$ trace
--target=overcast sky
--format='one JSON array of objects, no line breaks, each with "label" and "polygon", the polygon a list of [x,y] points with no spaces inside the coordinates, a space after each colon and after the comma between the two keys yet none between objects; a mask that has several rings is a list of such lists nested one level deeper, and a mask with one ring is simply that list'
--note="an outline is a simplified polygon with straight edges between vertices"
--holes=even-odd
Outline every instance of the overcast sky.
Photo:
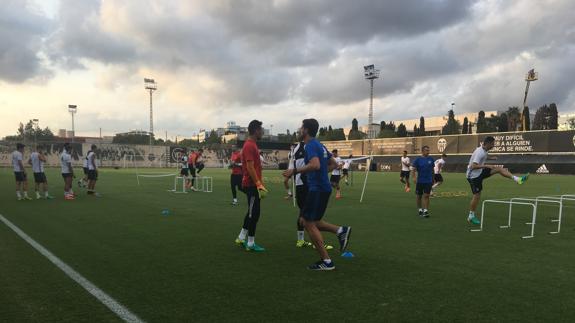
[{"label": "overcast sky", "polygon": [[556,101],[560,114],[575,111],[575,0],[492,1],[450,0],[293,0],[216,0],[204,1],[132,0],[2,0],[0,11],[0,136],[14,134],[19,122],[39,118],[41,127],[72,128],[66,105],[77,104],[76,127],[77,135],[96,135],[100,127],[105,134],[149,127],[148,97],[143,87],[143,77],[154,78],[159,84],[154,96],[154,119],[156,136],[190,136],[200,129],[218,127],[232,120],[244,125],[254,118],[262,120],[267,128],[273,124],[274,133],[296,129],[304,117],[316,117],[323,126],[347,127],[356,116],[362,125],[367,122],[369,85],[363,78],[363,65],[374,64],[381,70],[381,78],[375,82],[375,120],[394,120],[445,114],[453,101],[457,112],[499,109],[522,104],[525,72],[534,67],[539,73],[539,80],[531,85],[528,103],[533,112],[540,105]]}]

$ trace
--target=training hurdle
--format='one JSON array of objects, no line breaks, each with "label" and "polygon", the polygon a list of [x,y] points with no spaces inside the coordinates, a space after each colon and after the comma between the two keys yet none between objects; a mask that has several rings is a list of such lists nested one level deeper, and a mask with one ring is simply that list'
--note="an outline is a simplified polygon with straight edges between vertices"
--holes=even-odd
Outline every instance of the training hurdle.
[{"label": "training hurdle", "polygon": [[470,230],[475,232],[483,230],[483,224],[486,205],[490,203],[505,204],[509,205],[508,212],[508,218],[507,225],[500,226],[501,229],[506,229],[511,227],[511,222],[513,207],[513,205],[528,205],[532,207],[532,221],[525,223],[531,226],[531,235],[521,237],[525,239],[534,237],[534,230],[536,223],[537,214],[540,204],[557,204],[559,207],[557,218],[550,221],[556,223],[557,223],[557,230],[549,232],[549,234],[556,234],[560,233],[563,216],[564,201],[575,201],[575,195],[566,194],[564,195],[529,197],[519,197],[507,199],[491,200],[485,200],[482,205],[481,221],[480,228]]},{"label": "training hurdle", "polygon": [[470,231],[474,232],[478,232],[483,231],[485,210],[486,208],[486,204],[505,204],[509,205],[509,218],[507,226],[500,226],[500,228],[510,228],[510,223],[512,208],[511,206],[514,204],[517,205],[526,205],[532,207],[532,214],[531,231],[530,235],[526,236],[522,236],[523,239],[534,238],[534,229],[536,221],[536,208],[535,203],[506,200],[484,200],[482,204],[481,218],[480,229],[471,229]]},{"label": "training hurdle", "polygon": [[[182,194],[186,194],[188,193],[185,186],[187,178],[182,176],[175,176],[174,179],[174,186],[172,190],[167,190],[170,192]],[[182,181],[182,188],[180,192],[177,188],[180,180]]]},{"label": "training hurdle", "polygon": [[210,193],[213,191],[213,177],[199,176],[195,179],[196,181],[196,185],[200,187],[198,188],[197,186],[198,191]]}]

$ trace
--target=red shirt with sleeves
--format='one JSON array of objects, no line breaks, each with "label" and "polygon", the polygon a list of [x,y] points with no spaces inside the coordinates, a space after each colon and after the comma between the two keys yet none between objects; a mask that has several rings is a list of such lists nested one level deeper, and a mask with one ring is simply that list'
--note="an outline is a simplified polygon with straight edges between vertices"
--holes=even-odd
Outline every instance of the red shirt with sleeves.
[{"label": "red shirt with sleeves", "polygon": [[256,186],[256,185],[250,176],[247,169],[247,162],[252,160],[255,170],[258,179],[261,180],[262,173],[262,169],[260,157],[259,150],[255,141],[249,139],[244,142],[241,156],[242,168],[243,175],[242,184],[243,187],[252,187]]}]

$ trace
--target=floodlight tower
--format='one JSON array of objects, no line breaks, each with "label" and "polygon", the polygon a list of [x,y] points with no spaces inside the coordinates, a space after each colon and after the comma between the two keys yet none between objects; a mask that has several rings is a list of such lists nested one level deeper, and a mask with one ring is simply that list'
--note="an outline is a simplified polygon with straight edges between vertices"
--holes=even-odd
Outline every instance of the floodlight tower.
[{"label": "floodlight tower", "polygon": [[[526,75],[525,79],[526,83],[526,87],[525,92],[523,104],[523,110],[525,111],[528,92],[530,84],[530,82],[538,80],[538,73],[533,70],[535,69],[530,69]],[[525,119],[522,111],[521,116],[521,120],[522,130],[525,131],[526,129],[526,117]]]},{"label": "floodlight tower", "polygon": [[72,142],[74,142],[75,134],[74,116],[77,112],[77,105],[68,105],[68,110],[71,115],[72,119]]},{"label": "floodlight tower", "polygon": [[152,145],[153,129],[153,100],[152,102],[153,91],[157,90],[157,84],[154,79],[144,78],[145,88],[145,89],[149,91],[150,105],[150,128],[149,132],[150,140],[150,146]]},{"label": "floodlight tower", "polygon": [[375,68],[373,64],[364,66],[364,78],[370,82],[370,103],[368,119],[368,138],[371,139],[375,138],[376,134],[376,131],[373,126],[373,96],[374,80],[378,78],[380,71]]}]

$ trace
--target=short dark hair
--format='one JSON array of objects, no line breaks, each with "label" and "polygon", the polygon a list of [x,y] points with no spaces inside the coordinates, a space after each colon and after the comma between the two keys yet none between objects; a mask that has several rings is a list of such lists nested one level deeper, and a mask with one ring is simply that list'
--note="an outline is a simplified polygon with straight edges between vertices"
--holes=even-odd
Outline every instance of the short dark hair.
[{"label": "short dark hair", "polygon": [[255,133],[256,131],[261,128],[263,123],[261,121],[257,120],[253,120],[249,123],[248,127],[248,131],[250,135],[256,134]]},{"label": "short dark hair", "polygon": [[337,149],[333,149],[332,152],[333,153],[338,153],[338,150]]},{"label": "short dark hair", "polygon": [[203,149],[201,147],[198,151],[198,152],[203,153]]},{"label": "short dark hair", "polygon": [[63,148],[64,146],[64,149],[68,150],[69,147],[70,149],[70,143],[64,143]]},{"label": "short dark hair", "polygon": [[16,145],[16,149],[19,150],[25,147],[25,145],[21,143],[17,143]]},{"label": "short dark hair", "polygon": [[319,128],[319,124],[317,120],[312,118],[310,119],[304,119],[302,122],[302,127],[305,129],[307,129],[308,133],[311,137],[316,137]]},{"label": "short dark hair", "polygon": [[495,142],[495,138],[492,136],[488,136],[483,140],[483,144],[484,143],[486,144]]},{"label": "short dark hair", "polygon": [[98,147],[94,144],[92,144],[91,146],[91,150],[92,148],[93,150],[97,148]]},{"label": "short dark hair", "polygon": [[407,154],[408,153],[405,149],[403,152],[403,153]]},{"label": "short dark hair", "polygon": [[446,157],[448,156],[444,153],[443,152],[442,157]]},{"label": "short dark hair", "polygon": [[431,148],[427,145],[423,145],[425,146],[422,146],[422,150],[426,149],[427,147],[427,149]]}]

